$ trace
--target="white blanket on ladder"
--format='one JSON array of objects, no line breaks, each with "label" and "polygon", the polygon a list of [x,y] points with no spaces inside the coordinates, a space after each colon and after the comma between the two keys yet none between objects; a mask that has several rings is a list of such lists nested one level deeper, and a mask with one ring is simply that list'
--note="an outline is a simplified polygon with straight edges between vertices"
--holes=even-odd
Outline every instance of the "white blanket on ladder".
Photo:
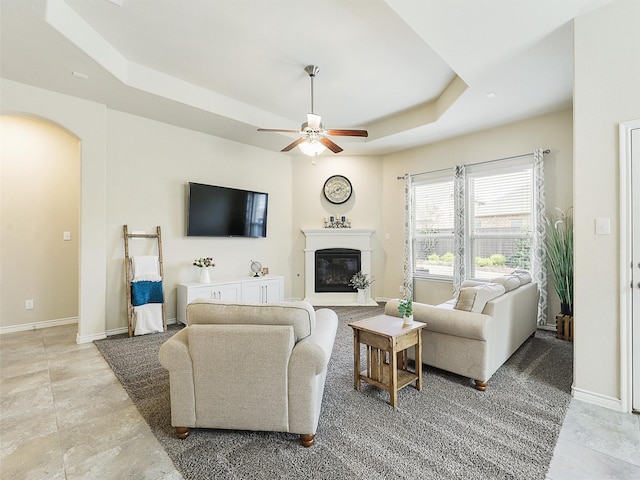
[{"label": "white blanket on ladder", "polygon": [[133,319],[134,335],[142,335],[150,333],[164,332],[162,309],[162,304],[158,303],[151,303],[134,307],[133,308]]}]

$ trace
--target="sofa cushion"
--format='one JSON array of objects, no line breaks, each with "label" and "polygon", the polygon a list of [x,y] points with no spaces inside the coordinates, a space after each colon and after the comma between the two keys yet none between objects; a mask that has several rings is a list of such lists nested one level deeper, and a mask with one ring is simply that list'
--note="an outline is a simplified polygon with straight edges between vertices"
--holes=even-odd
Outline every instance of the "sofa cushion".
[{"label": "sofa cushion", "polygon": [[[492,283],[486,283],[486,284],[470,287],[461,288],[458,300],[462,296],[466,298],[463,301],[462,305],[466,307],[466,304],[471,293],[467,293],[470,289],[475,294],[471,310],[464,310],[478,313],[482,312],[488,302],[504,294],[506,290],[503,285]],[[456,309],[458,309],[456,303]]]},{"label": "sofa cushion", "polygon": [[468,287],[466,288],[462,288],[459,294],[456,302],[454,307],[455,309],[469,312],[472,310],[476,295],[477,292],[475,287]]},{"label": "sofa cushion", "polygon": [[532,278],[530,274],[527,272],[521,271],[517,271],[517,270],[511,273],[514,275],[518,277],[521,285],[525,285],[532,282]]},{"label": "sofa cushion", "polygon": [[504,286],[506,293],[517,288],[521,285],[521,281],[518,275],[512,274],[497,277],[491,280],[492,283],[496,283]]}]

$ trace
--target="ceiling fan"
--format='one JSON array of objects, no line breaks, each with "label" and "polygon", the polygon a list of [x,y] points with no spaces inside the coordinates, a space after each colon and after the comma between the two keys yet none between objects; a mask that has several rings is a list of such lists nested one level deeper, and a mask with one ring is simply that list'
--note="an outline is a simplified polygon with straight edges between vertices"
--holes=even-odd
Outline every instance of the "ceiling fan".
[{"label": "ceiling fan", "polygon": [[286,133],[295,133],[303,135],[280,151],[287,152],[298,146],[304,154],[311,156],[319,155],[326,147],[334,153],[338,153],[344,150],[331,140],[327,136],[344,136],[367,137],[369,133],[365,130],[345,129],[325,129],[321,122],[321,116],[314,113],[313,93],[314,79],[319,71],[319,67],[315,65],[309,65],[304,68],[311,80],[311,113],[307,113],[307,122],[302,124],[300,130],[274,129],[257,128],[260,131]]}]

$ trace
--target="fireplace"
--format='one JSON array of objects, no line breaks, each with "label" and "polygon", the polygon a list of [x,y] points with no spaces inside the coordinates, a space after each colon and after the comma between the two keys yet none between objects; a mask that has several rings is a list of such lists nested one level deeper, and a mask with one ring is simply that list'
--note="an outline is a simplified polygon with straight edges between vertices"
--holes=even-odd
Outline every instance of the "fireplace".
[{"label": "fireplace", "polygon": [[339,248],[331,248],[327,249],[316,250],[315,255],[315,292],[353,292],[353,287],[348,285],[350,280],[361,268],[361,255],[360,250]]},{"label": "fireplace", "polygon": [[374,306],[378,304],[371,298],[370,288],[365,291],[365,303],[357,303],[357,291],[348,285],[349,280],[357,271],[361,271],[369,276],[373,277],[371,269],[371,238],[374,230],[368,229],[336,228],[327,228],[323,229],[302,229],[305,236],[305,299],[315,306],[350,306],[363,305]]}]

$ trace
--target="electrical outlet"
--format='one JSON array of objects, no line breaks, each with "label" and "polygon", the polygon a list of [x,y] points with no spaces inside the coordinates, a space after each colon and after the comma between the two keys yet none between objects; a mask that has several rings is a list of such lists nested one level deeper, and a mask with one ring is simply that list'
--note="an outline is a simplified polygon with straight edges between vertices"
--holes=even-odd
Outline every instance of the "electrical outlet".
[{"label": "electrical outlet", "polygon": [[399,286],[399,291],[400,293],[404,293],[404,286],[402,285]]},{"label": "electrical outlet", "polygon": [[29,310],[34,308],[34,301],[33,299],[29,299],[25,301],[25,309]]}]

